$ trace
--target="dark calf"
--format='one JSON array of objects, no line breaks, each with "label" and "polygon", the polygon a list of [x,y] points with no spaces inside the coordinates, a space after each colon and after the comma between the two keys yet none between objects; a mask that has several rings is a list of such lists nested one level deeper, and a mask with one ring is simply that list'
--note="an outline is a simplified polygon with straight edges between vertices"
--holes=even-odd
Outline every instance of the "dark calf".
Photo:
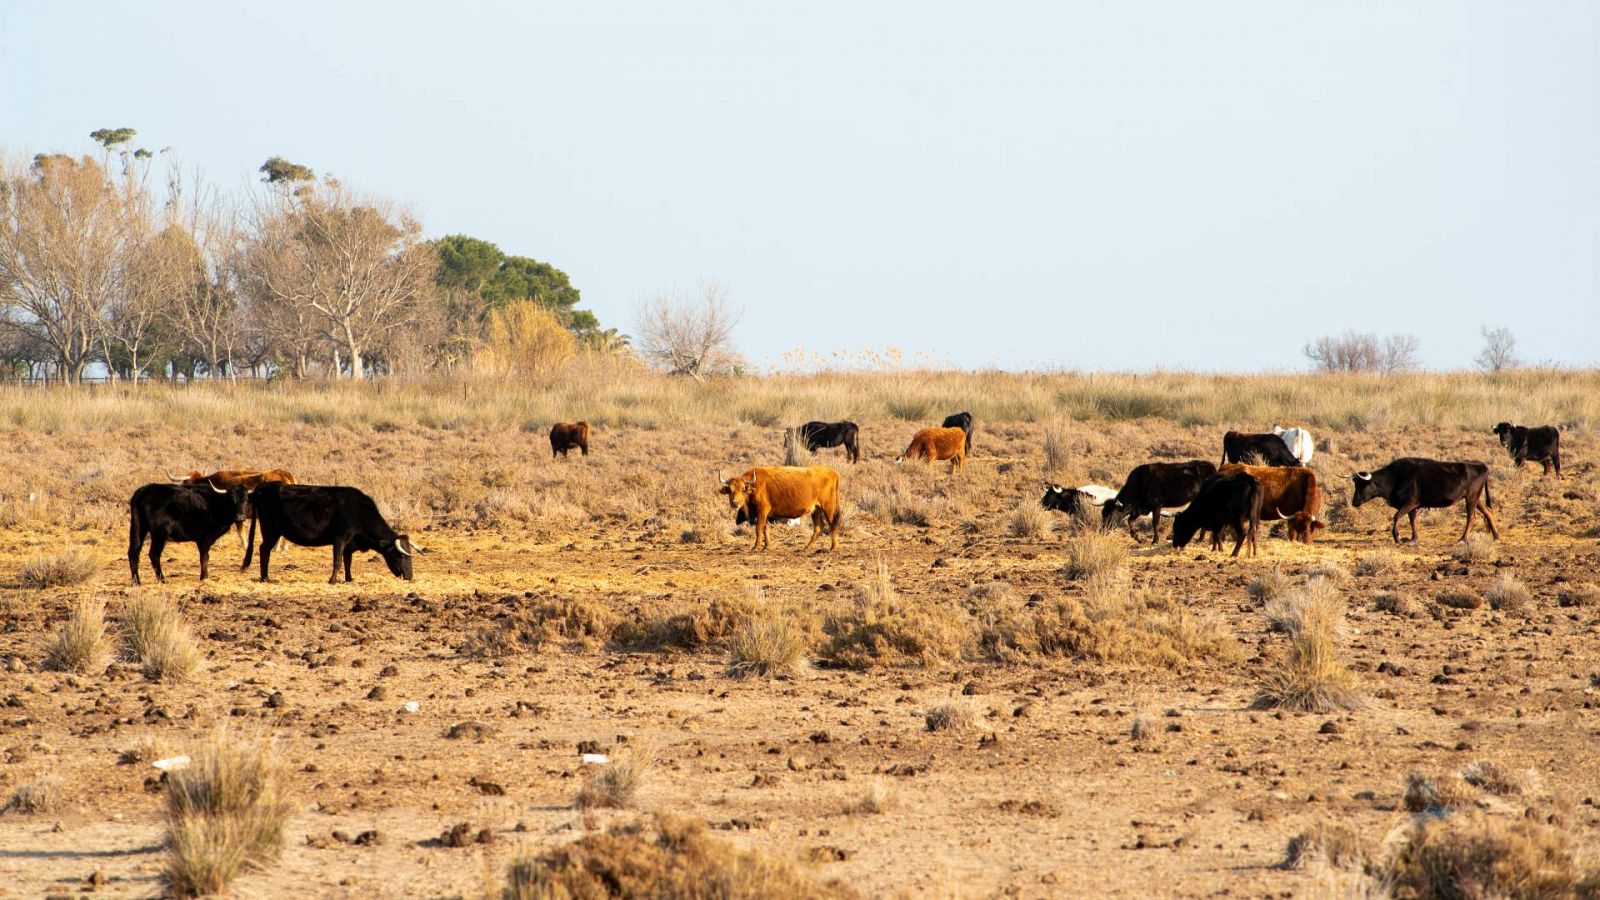
[{"label": "dark calf", "polygon": [[1544,426],[1528,427],[1501,422],[1493,430],[1512,457],[1517,467],[1521,468],[1525,462],[1530,460],[1542,463],[1543,467],[1542,475],[1548,475],[1553,467],[1557,476],[1561,478],[1560,439],[1559,430],[1554,426]]},{"label": "dark calf", "polygon": [[815,452],[821,448],[844,447],[847,459],[852,463],[858,463],[860,456],[858,441],[858,427],[856,423],[848,421],[831,422],[812,421],[806,423],[798,428],[799,437],[803,440],[808,451]]},{"label": "dark calf", "polygon": [[1242,545],[1248,543],[1251,557],[1256,556],[1256,536],[1260,518],[1263,493],[1262,484],[1254,477],[1242,471],[1218,476],[1205,482],[1187,508],[1177,514],[1173,522],[1172,541],[1176,548],[1182,549],[1201,531],[1210,531],[1212,547],[1220,551],[1223,529],[1232,529],[1236,535],[1236,543],[1231,556],[1238,557]]}]

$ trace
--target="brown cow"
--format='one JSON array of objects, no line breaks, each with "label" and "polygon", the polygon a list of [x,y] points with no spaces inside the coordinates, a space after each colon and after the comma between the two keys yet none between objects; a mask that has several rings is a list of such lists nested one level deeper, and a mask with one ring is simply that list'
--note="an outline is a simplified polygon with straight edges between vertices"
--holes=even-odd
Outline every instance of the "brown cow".
[{"label": "brown cow", "polygon": [[1321,509],[1321,494],[1314,471],[1304,467],[1259,466],[1234,463],[1223,466],[1219,471],[1221,475],[1242,472],[1255,478],[1262,485],[1261,519],[1266,522],[1274,519],[1287,520],[1286,535],[1293,542],[1313,543],[1316,532],[1326,526],[1317,519]]},{"label": "brown cow", "polygon": [[[191,470],[185,478],[170,478],[175,483],[194,485],[207,481],[219,488],[230,488],[236,485],[243,486],[247,493],[256,489],[263,483],[268,482],[295,483],[295,478],[288,470],[280,469],[270,470],[220,470],[208,475],[198,470]],[[243,520],[233,525],[237,538],[244,546]],[[253,515],[247,504],[243,515],[249,517]]]},{"label": "brown cow", "polygon": [[929,428],[918,430],[907,449],[896,460],[896,464],[906,459],[919,460],[930,462],[934,460],[951,460],[951,473],[959,471],[964,465],[967,434],[961,427]]},{"label": "brown cow", "polygon": [[830,550],[836,549],[838,530],[842,517],[839,495],[839,474],[827,466],[790,467],[754,467],[739,476],[723,480],[720,493],[728,497],[731,508],[745,512],[755,524],[756,535],[752,550],[768,548],[768,518],[795,519],[810,515],[813,525],[811,537],[801,552],[810,549],[826,525],[830,536]]},{"label": "brown cow", "polygon": [[550,433],[550,440],[553,459],[558,455],[565,457],[572,448],[579,448],[582,456],[587,456],[588,450],[589,427],[586,420],[574,423],[557,423],[552,426]]}]

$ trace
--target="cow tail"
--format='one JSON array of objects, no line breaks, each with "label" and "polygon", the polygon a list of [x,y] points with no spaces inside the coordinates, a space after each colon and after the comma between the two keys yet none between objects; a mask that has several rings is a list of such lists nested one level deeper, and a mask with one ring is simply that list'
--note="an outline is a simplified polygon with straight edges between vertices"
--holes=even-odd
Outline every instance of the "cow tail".
[{"label": "cow tail", "polygon": [[1493,508],[1492,496],[1490,490],[1490,480],[1486,475],[1484,487],[1484,493],[1486,506],[1491,509]]},{"label": "cow tail", "polygon": [[129,554],[136,557],[142,541],[141,523],[137,504],[130,500],[129,509],[130,514],[129,535]]}]

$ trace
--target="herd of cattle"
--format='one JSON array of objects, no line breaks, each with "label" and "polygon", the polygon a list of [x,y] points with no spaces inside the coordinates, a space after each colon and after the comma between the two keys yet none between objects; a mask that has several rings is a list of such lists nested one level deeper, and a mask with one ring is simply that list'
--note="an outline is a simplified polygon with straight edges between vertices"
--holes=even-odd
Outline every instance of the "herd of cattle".
[{"label": "herd of cattle", "polygon": [[[210,547],[231,529],[245,542],[243,570],[249,568],[259,526],[260,579],[268,582],[270,558],[280,539],[303,546],[332,546],[331,583],[351,580],[351,561],[356,552],[379,552],[393,575],[411,581],[417,545],[389,525],[369,496],[354,487],[298,484],[288,470],[275,470],[202,472],[142,486],[131,496],[128,559],[133,584],[140,584],[139,556],[148,537],[150,564],[159,582],[164,580],[160,559],[167,543],[194,543],[198,547],[201,579],[207,578]],[[1171,541],[1180,549],[1206,532],[1217,551],[1226,533],[1234,537],[1233,557],[1246,545],[1254,556],[1257,531],[1262,520],[1283,521],[1287,538],[1309,544],[1323,527],[1321,489],[1310,465],[1315,443],[1304,428],[1276,428],[1271,433],[1225,433],[1220,466],[1205,460],[1143,463],[1131,470],[1122,487],[1046,485],[1042,506],[1088,520],[1097,508],[1102,529],[1125,525],[1136,542],[1135,520],[1150,515],[1153,543],[1159,542],[1162,516],[1173,517]],[[1487,464],[1406,457],[1374,471],[1353,473],[1352,507],[1380,498],[1396,510],[1389,532],[1398,544],[1400,517],[1409,516],[1412,540],[1417,541],[1416,517],[1421,509],[1465,504],[1465,540],[1479,512],[1496,539]],[[739,524],[753,524],[756,549],[767,549],[769,521],[811,518],[813,528],[805,551],[826,531],[835,550],[842,515],[839,472],[825,465],[756,467],[719,481]],[[973,417],[964,411],[946,418],[940,427],[921,429],[895,461],[950,461],[952,474],[960,471],[972,447]],[[1532,460],[1561,476],[1559,432],[1554,426],[1524,427],[1501,422],[1493,430],[1518,467]],[[860,462],[859,426],[846,422],[810,422],[785,433],[787,446],[803,443],[809,451],[842,446],[849,463]],[[575,449],[589,455],[589,425],[581,422],[554,424],[550,436],[553,457]]]}]

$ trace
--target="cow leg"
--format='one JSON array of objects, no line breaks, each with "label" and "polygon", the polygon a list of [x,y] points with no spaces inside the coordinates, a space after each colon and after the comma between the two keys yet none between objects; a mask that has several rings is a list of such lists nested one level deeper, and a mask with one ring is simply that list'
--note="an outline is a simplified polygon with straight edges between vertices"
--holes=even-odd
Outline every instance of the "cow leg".
[{"label": "cow leg", "polygon": [[1241,549],[1246,539],[1246,532],[1244,528],[1235,527],[1236,537],[1235,546],[1229,558],[1237,558]]},{"label": "cow leg", "polygon": [[1561,466],[1559,448],[1552,451],[1549,461],[1553,464],[1554,470],[1558,478],[1564,478],[1561,471]]},{"label": "cow leg", "polygon": [[269,566],[270,556],[278,541],[278,536],[267,532],[263,529],[259,551],[260,573],[259,580],[264,583],[270,581],[269,574]]},{"label": "cow leg", "polygon": [[1160,529],[1161,511],[1158,506],[1152,514],[1152,547],[1160,544]]},{"label": "cow leg", "polygon": [[1552,468],[1550,458],[1547,457],[1541,461],[1543,469],[1542,470],[1541,478],[1549,477]]},{"label": "cow leg", "polygon": [[813,525],[813,530],[807,543],[802,549],[802,553],[809,550],[814,544],[822,529],[822,521],[823,519],[820,506],[812,508],[811,518]]},{"label": "cow leg", "polygon": [[344,576],[345,583],[352,582],[351,567],[352,561],[355,550],[352,544],[345,548],[343,556]]},{"label": "cow leg", "polygon": [[336,539],[332,546],[332,568],[329,581],[330,584],[337,584],[340,564],[344,549],[344,544]]},{"label": "cow leg", "polygon": [[130,568],[132,584],[136,586],[141,584],[139,572],[138,557],[144,542],[144,535],[136,523],[130,526],[130,538],[127,556]]},{"label": "cow leg", "polygon": [[1411,539],[1414,544],[1419,542],[1419,537],[1417,531],[1416,522],[1420,507],[1414,505],[1409,512],[1409,522],[1412,535]]},{"label": "cow leg", "polygon": [[1470,533],[1473,525],[1473,517],[1476,505],[1477,498],[1470,495],[1465,500],[1465,526],[1462,536],[1457,540],[1465,541]]},{"label": "cow leg", "polygon": [[768,531],[768,525],[770,510],[766,509],[758,508],[757,533],[757,539],[759,548],[763,551],[769,550],[770,546]]},{"label": "cow leg", "polygon": [[1398,524],[1402,516],[1404,516],[1409,509],[1403,505],[1396,509],[1391,525],[1391,535],[1393,543],[1400,544],[1400,539],[1398,533]]},{"label": "cow leg", "polygon": [[150,561],[157,578],[158,583],[164,583],[164,576],[161,566],[161,557],[166,541],[165,535],[159,532],[152,532],[151,537],[151,544],[149,554]]},{"label": "cow leg", "polygon": [[1499,534],[1488,508],[1482,504],[1481,498],[1475,498],[1474,503],[1482,514],[1494,540],[1499,540]]},{"label": "cow leg", "polygon": [[210,544],[202,541],[197,542],[200,566],[200,580],[203,581],[207,579],[208,575],[208,563]]}]

